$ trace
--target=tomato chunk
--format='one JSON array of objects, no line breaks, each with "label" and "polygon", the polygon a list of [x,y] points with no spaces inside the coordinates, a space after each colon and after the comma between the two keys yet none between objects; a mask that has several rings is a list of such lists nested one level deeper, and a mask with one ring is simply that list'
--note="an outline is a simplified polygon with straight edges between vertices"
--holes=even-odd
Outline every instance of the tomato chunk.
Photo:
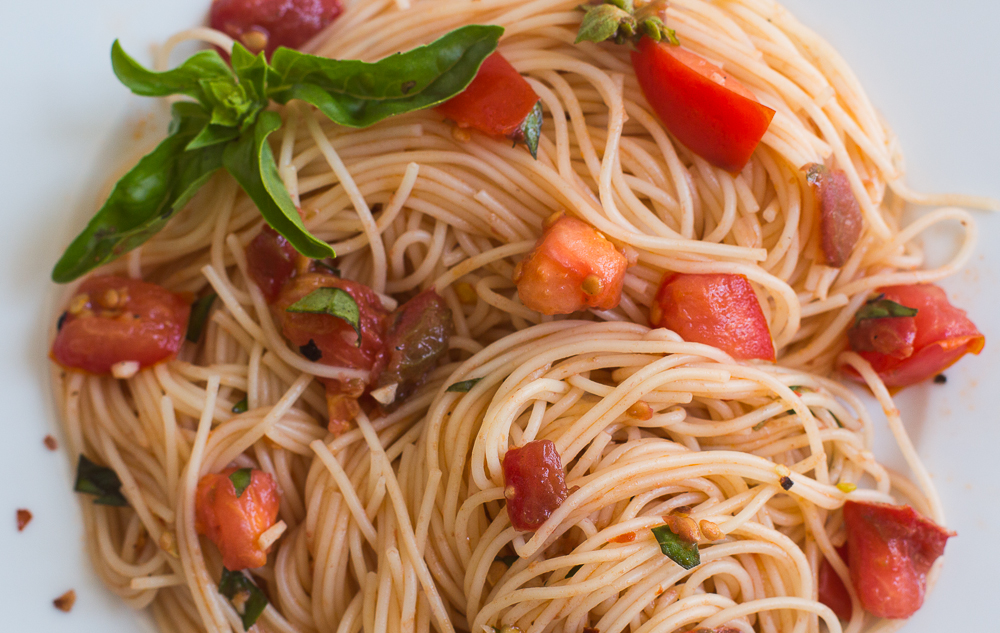
[{"label": "tomato chunk", "polygon": [[847,262],[862,232],[863,224],[863,216],[846,175],[842,170],[836,169],[831,170],[820,164],[810,164],[805,167],[808,173],[807,178],[812,187],[817,200],[820,219],[821,247],[828,265],[840,268]]},{"label": "tomato chunk", "polygon": [[246,249],[247,264],[249,276],[258,286],[269,303],[274,302],[289,279],[293,277],[296,271],[298,254],[286,238],[269,226],[265,226],[262,230],[248,245]]},{"label": "tomato chunk", "polygon": [[267,563],[267,551],[259,547],[258,539],[265,531],[275,524],[279,510],[280,498],[276,483],[270,475],[257,469],[251,470],[249,484],[237,498],[235,485],[230,478],[238,469],[230,468],[218,473],[205,475],[199,481],[196,492],[196,529],[198,533],[207,536],[218,548],[222,555],[224,565],[227,569],[236,570],[259,567]]},{"label": "tomato chunk", "polygon": [[848,538],[847,542],[852,583],[865,610],[879,618],[906,619],[919,609],[923,602],[926,588],[926,575],[934,561],[943,554],[947,539],[956,535],[920,515],[910,507],[878,503],[848,501],[843,509]]},{"label": "tomato chunk", "polygon": [[[852,603],[846,587],[828,560],[824,558],[820,565],[817,582],[818,596],[820,602],[831,608],[840,619],[849,620],[852,613]],[[836,550],[846,564],[849,556],[846,544]]]},{"label": "tomato chunk", "polygon": [[143,368],[174,357],[183,343],[190,311],[190,299],[155,284],[117,276],[93,276],[82,282],[62,317],[51,351],[51,358],[64,367],[83,370],[97,374],[110,373],[113,365],[123,362],[135,361]]},{"label": "tomato chunk", "polygon": [[672,46],[643,37],[631,54],[632,64],[641,88],[650,105],[666,128],[690,150],[713,165],[733,173],[739,172],[746,165],[773,118],[775,111],[761,104],[749,89],[714,65],[697,55],[677,46]]},{"label": "tomato chunk", "polygon": [[[878,290],[884,299],[918,311],[914,316],[894,316],[879,318],[858,318],[847,334],[851,348],[869,362],[886,385],[892,387],[908,386],[932,377],[948,368],[967,353],[978,354],[984,347],[985,339],[963,310],[951,305],[942,289],[933,285],[916,285],[884,287]],[[863,317],[865,306],[858,314]]]},{"label": "tomato chunk", "polygon": [[507,512],[515,529],[521,531],[536,531],[562,503],[568,496],[563,465],[554,443],[549,440],[535,440],[521,447],[508,450],[503,459],[503,469]]},{"label": "tomato chunk", "polygon": [[775,353],[768,326],[756,295],[746,276],[731,274],[680,274],[666,273],[650,309],[650,322],[653,327],[664,327],[674,331],[687,341],[707,344],[720,349],[739,360],[756,359],[775,361]]},{"label": "tomato chunk", "polygon": [[340,15],[342,8],[340,0],[213,0],[209,17],[210,26],[227,34],[242,43],[253,53],[265,51],[268,57],[280,46],[297,49]]},{"label": "tomato chunk", "polygon": [[514,280],[518,289],[518,295],[525,306],[547,315],[568,314],[588,307],[604,310],[614,309],[620,302],[627,262],[625,256],[598,231],[585,222],[569,216],[561,216],[547,227],[531,253],[517,267]]}]

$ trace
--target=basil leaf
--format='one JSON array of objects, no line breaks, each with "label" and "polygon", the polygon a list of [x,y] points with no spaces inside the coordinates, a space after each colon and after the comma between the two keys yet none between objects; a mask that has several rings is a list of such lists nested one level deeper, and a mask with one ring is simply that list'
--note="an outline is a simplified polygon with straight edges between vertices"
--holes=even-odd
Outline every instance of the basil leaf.
[{"label": "basil leaf", "polygon": [[446,390],[446,392],[466,393],[470,391],[475,384],[482,380],[482,378],[476,378],[455,383],[449,386]]},{"label": "basil leaf", "polygon": [[136,95],[158,97],[179,94],[188,95],[203,102],[205,97],[201,83],[204,80],[227,80],[230,84],[235,85],[233,74],[229,67],[217,52],[213,50],[200,51],[187,59],[179,66],[171,70],[163,72],[150,71],[137,62],[123,50],[117,39],[112,46],[111,58],[113,70],[118,79]]},{"label": "basil leaf", "polygon": [[229,599],[239,614],[245,631],[249,631],[268,605],[268,599],[256,584],[241,571],[231,571],[223,567],[218,589],[221,594]]},{"label": "basil leaf", "polygon": [[391,116],[435,106],[463,91],[475,77],[483,61],[494,52],[504,30],[501,26],[469,25],[452,31],[430,44],[371,63],[354,60],[335,60],[310,55],[285,48],[277,48],[271,59],[272,73],[269,77],[269,97],[283,105],[292,99],[300,99],[312,104],[336,123],[351,127],[366,127]]},{"label": "basil leaf", "polygon": [[540,99],[535,105],[531,111],[525,118],[521,125],[514,133],[511,137],[515,143],[524,142],[533,158],[537,160],[537,151],[543,119],[543,113]]},{"label": "basil leaf", "polygon": [[249,398],[245,397],[235,404],[231,409],[232,413],[238,414],[246,412],[248,409],[248,399]]},{"label": "basil leaf", "polygon": [[208,113],[195,103],[178,103],[173,106],[174,119],[167,138],[117,182],[109,197],[81,234],[70,244],[54,268],[51,278],[58,283],[69,282],[139,246],[163,228],[172,215],[183,206],[222,165],[222,146],[216,145],[189,151],[184,149],[208,120]]},{"label": "basil leaf", "polygon": [[198,134],[185,148],[187,150],[193,150],[231,141],[237,138],[240,132],[237,128],[207,123]]},{"label": "basil leaf", "polygon": [[296,313],[325,314],[339,318],[349,324],[357,332],[357,347],[361,346],[361,339],[360,312],[357,304],[350,294],[339,288],[319,288],[304,297],[287,308],[286,312]]},{"label": "basil leaf", "polygon": [[217,297],[217,293],[211,293],[197,299],[192,306],[190,314],[186,336],[186,340],[193,343],[197,343],[201,338],[202,333],[213,304]]},{"label": "basil leaf", "polygon": [[250,112],[255,105],[248,96],[244,87],[231,81],[213,80],[200,80],[200,84],[204,93],[206,104],[212,113],[210,124],[227,127],[237,127]]},{"label": "basil leaf", "polygon": [[80,454],[78,464],[74,491],[97,496],[92,502],[99,505],[122,507],[130,505],[120,491],[122,483],[117,475],[112,469],[97,465],[82,454]]},{"label": "basil leaf", "polygon": [[326,243],[310,234],[305,227],[292,200],[279,175],[272,151],[266,138],[282,125],[281,117],[275,112],[266,111],[261,113],[253,127],[242,133],[238,140],[225,146],[222,163],[253,201],[270,226],[286,238],[298,252],[309,258],[320,259],[336,256],[333,249]]},{"label": "basil leaf", "polygon": [[578,565],[573,566],[566,575],[565,578],[570,578],[576,575],[577,571],[578,573],[582,568],[582,564],[578,564]]},{"label": "basil leaf", "polygon": [[700,564],[700,555],[697,543],[688,542],[672,531],[668,525],[661,525],[651,529],[663,553],[676,563],[688,571]]},{"label": "basil leaf", "polygon": [[908,307],[884,298],[884,293],[866,303],[855,315],[855,323],[868,319],[907,317],[912,317],[919,313],[917,309]]},{"label": "basil leaf", "polygon": [[248,468],[242,468],[233,472],[229,477],[234,486],[236,497],[239,498],[251,483],[252,479],[252,469]]},{"label": "basil leaf", "polygon": [[233,69],[246,93],[252,100],[259,104],[261,109],[267,106],[269,99],[267,92],[267,85],[270,68],[263,52],[254,55],[239,43],[235,41],[231,55],[231,61]]}]

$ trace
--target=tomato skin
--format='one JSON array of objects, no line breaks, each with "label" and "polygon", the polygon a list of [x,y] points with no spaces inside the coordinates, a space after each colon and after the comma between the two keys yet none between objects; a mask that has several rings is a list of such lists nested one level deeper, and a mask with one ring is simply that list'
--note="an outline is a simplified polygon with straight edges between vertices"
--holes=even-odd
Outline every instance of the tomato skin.
[{"label": "tomato skin", "polygon": [[210,26],[225,33],[244,44],[254,53],[260,52],[259,43],[265,43],[264,50],[268,57],[280,46],[297,49],[340,15],[342,8],[340,0],[213,0],[209,17]]},{"label": "tomato skin", "polygon": [[[831,608],[838,617],[843,620],[849,620],[852,613],[852,604],[848,590],[829,562],[824,558],[820,564],[817,581],[818,597],[820,602]],[[846,564],[849,556],[846,544],[836,550]]]},{"label": "tomato skin", "polygon": [[265,225],[261,232],[247,245],[246,252],[248,274],[261,290],[269,304],[275,302],[286,282],[296,274],[298,254],[288,240],[272,228]]},{"label": "tomato skin", "polygon": [[847,333],[851,348],[868,361],[888,387],[904,387],[923,381],[942,372],[968,353],[978,354],[983,348],[985,339],[963,310],[951,305],[943,289],[929,284],[883,287],[878,290],[886,299],[919,310],[915,316],[866,319],[855,324]]},{"label": "tomato skin", "polygon": [[563,465],[554,443],[549,440],[534,440],[519,448],[509,449],[505,455],[502,464],[505,486],[506,508],[514,529],[521,531],[533,531],[538,529],[568,496]]},{"label": "tomato skin", "polygon": [[[116,363],[135,360],[143,368],[174,357],[183,343],[190,311],[190,300],[186,296],[171,292],[155,284],[112,275],[90,277],[81,283],[65,314],[52,346],[50,357],[65,368],[79,369],[96,374],[108,374]],[[113,298],[115,293],[119,301],[112,307],[106,298]]]},{"label": "tomato skin", "polygon": [[631,54],[632,64],[641,88],[650,105],[666,128],[689,149],[713,165],[736,174],[745,166],[773,118],[775,111],[759,103],[751,91],[718,68],[697,55],[679,47],[656,42],[644,36]]},{"label": "tomato skin", "polygon": [[863,216],[845,172],[838,169],[831,170],[820,164],[810,164],[805,167],[808,173],[807,179],[811,185],[817,200],[820,222],[821,247],[827,264],[839,268],[845,264],[853,251],[863,229]]},{"label": "tomato skin", "polygon": [[731,274],[681,274],[667,273],[664,277],[650,310],[650,322],[653,327],[665,327],[679,334],[684,340],[706,344],[719,348],[739,360],[757,359],[775,361],[775,353],[768,326],[757,297],[746,276]]},{"label": "tomato skin", "polygon": [[538,96],[527,82],[499,52],[493,52],[482,64],[476,77],[464,91],[451,99],[437,106],[438,112],[453,120],[462,128],[472,128],[493,136],[514,136],[539,100]]},{"label": "tomato skin", "polygon": [[251,483],[237,499],[234,483],[228,477],[238,469],[228,468],[220,473],[208,474],[200,479],[196,492],[196,530],[210,539],[221,552],[224,566],[232,571],[263,566],[267,561],[267,551],[259,548],[257,541],[261,534],[276,523],[281,498],[276,483],[268,473],[255,469],[251,473]]},{"label": "tomato skin", "polygon": [[847,501],[843,509],[848,538],[847,542],[852,583],[865,610],[879,618],[906,619],[919,609],[923,602],[926,588],[926,575],[934,561],[943,554],[947,539],[956,535],[917,513],[910,507],[880,503]]},{"label": "tomato skin", "polygon": [[[514,280],[518,289],[518,295],[525,306],[546,315],[567,314],[586,308],[609,310],[619,305],[628,262],[624,255],[596,229],[581,220],[563,215],[547,227],[531,253],[518,265]],[[596,282],[597,292],[589,294],[583,290],[589,277]]]}]

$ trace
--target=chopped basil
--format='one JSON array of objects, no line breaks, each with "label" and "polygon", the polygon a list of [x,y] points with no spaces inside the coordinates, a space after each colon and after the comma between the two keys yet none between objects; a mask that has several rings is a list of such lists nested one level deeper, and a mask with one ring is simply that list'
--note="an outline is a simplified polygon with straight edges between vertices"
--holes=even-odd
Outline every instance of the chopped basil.
[{"label": "chopped basil", "polygon": [[908,307],[884,298],[885,294],[881,294],[876,297],[865,304],[855,315],[855,323],[868,319],[907,317],[912,317],[919,313],[917,309]]},{"label": "chopped basil", "polygon": [[565,578],[570,578],[576,575],[577,572],[582,568],[582,564],[578,564],[571,568],[567,574],[566,574]]},{"label": "chopped basil", "polygon": [[671,530],[668,525],[661,525],[651,529],[663,553],[676,563],[685,569],[689,570],[700,564],[700,555],[697,543],[687,541]]},{"label": "chopped basil", "polygon": [[94,504],[121,507],[128,506],[128,502],[120,491],[122,483],[117,475],[112,469],[97,465],[81,454],[78,462],[76,479],[73,491],[97,496],[94,500]]},{"label": "chopped basil", "polygon": [[287,308],[286,312],[296,313],[325,314],[339,318],[353,327],[357,334],[357,346],[360,347],[361,343],[360,311],[353,297],[347,292],[339,288],[318,288]]},{"label": "chopped basil", "polygon": [[248,399],[246,396],[232,407],[231,411],[236,414],[245,413],[248,409]]},{"label": "chopped basil", "polygon": [[515,143],[524,142],[533,158],[537,159],[537,152],[543,118],[543,112],[540,99],[535,105],[531,111],[525,118],[521,125],[510,137]]},{"label": "chopped basil", "polygon": [[252,627],[268,605],[268,599],[256,584],[241,571],[230,571],[224,567],[218,588],[219,592],[229,600],[240,615],[244,629],[247,632]]},{"label": "chopped basil", "polygon": [[482,378],[476,378],[458,382],[451,385],[445,390],[448,392],[465,393],[470,391],[475,384],[482,380]]},{"label": "chopped basil", "polygon": [[196,300],[191,308],[186,337],[189,342],[196,343],[201,339],[202,333],[213,304],[217,297],[217,293],[211,293]]},{"label": "chopped basil", "polygon": [[248,468],[244,468],[234,471],[229,477],[230,481],[234,484],[235,493],[237,498],[241,497],[246,488],[251,484],[252,478],[252,469]]},{"label": "chopped basil", "polygon": [[313,339],[310,339],[308,343],[299,347],[300,352],[310,361],[316,362],[322,359],[323,354]]}]

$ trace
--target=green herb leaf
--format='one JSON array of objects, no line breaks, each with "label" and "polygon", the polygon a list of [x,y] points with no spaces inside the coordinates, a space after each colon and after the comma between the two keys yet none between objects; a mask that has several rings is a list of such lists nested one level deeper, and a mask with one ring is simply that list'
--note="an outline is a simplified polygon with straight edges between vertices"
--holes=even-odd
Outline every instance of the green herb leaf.
[{"label": "green herb leaf", "polygon": [[515,143],[524,142],[533,158],[537,160],[537,151],[540,137],[540,133],[543,120],[543,113],[540,99],[531,111],[525,118],[521,125],[514,133],[511,138]]},{"label": "green herb leaf", "polygon": [[584,41],[599,42],[614,38],[623,24],[630,24],[634,31],[635,20],[631,12],[612,4],[603,4],[588,9],[584,17],[576,39],[574,43],[579,43]]},{"label": "green herb leaf", "polygon": [[246,412],[248,409],[248,399],[249,398],[245,397],[235,404],[231,409],[232,413],[238,414]]},{"label": "green herb leaf", "polygon": [[367,127],[387,117],[435,106],[463,91],[475,77],[483,61],[494,52],[504,29],[498,26],[472,25],[456,29],[430,44],[371,63],[354,60],[336,60],[319,57],[284,48],[275,51],[271,60],[272,72],[268,79],[269,97],[283,105],[292,99],[301,99],[316,106],[325,115],[338,124],[353,127]]},{"label": "green herb leaf", "polygon": [[357,346],[360,347],[361,339],[360,312],[356,302],[350,294],[339,288],[319,288],[304,297],[287,308],[285,312],[319,314],[327,314],[341,319],[353,327],[357,334]]},{"label": "green herb leaf", "polygon": [[189,342],[196,343],[200,340],[206,322],[211,310],[213,304],[217,297],[217,293],[211,293],[197,299],[192,306],[188,323],[186,338]]},{"label": "green herb leaf", "polygon": [[268,600],[258,586],[243,573],[238,571],[231,571],[223,567],[222,573],[218,589],[220,593],[231,601],[241,617],[244,630],[248,631],[252,627],[268,605]]},{"label": "green herb leaf", "polygon": [[231,54],[232,67],[238,78],[241,86],[245,89],[248,96],[262,108],[267,106],[269,99],[267,92],[268,76],[270,69],[263,51],[255,55],[251,53],[238,42],[235,42]]},{"label": "green herb leaf", "polygon": [[565,578],[570,578],[576,575],[582,568],[582,564],[579,564],[572,567],[566,575]]},{"label": "green herb leaf", "polygon": [[885,318],[912,317],[919,313],[917,309],[908,307],[884,298],[884,293],[866,303],[856,314],[855,319],[855,323],[868,319]]},{"label": "green herb leaf", "polygon": [[94,500],[95,504],[120,507],[129,506],[127,501],[120,491],[122,483],[117,475],[112,469],[97,465],[82,454],[80,454],[78,464],[74,491],[97,496]]},{"label": "green herb leaf", "polygon": [[465,393],[470,391],[475,384],[482,380],[482,378],[476,378],[458,382],[451,385],[445,390],[448,392]]},{"label": "green herb leaf", "polygon": [[688,542],[672,531],[668,525],[661,525],[651,529],[663,553],[683,568],[689,570],[700,564],[700,555],[697,543]]},{"label": "green herb leaf", "polygon": [[228,84],[235,85],[233,74],[229,67],[217,52],[213,50],[200,51],[187,59],[179,66],[166,72],[156,72],[148,70],[123,51],[118,39],[112,46],[111,58],[113,70],[118,79],[135,94],[142,96],[160,97],[169,95],[184,94],[199,100],[205,105],[203,89],[201,82],[205,80],[228,80]]},{"label": "green herb leaf", "polygon": [[307,257],[318,259],[336,256],[331,246],[309,233],[305,227],[293,202],[279,175],[271,148],[266,138],[281,126],[282,122],[279,113],[268,111],[261,113],[252,129],[245,131],[238,140],[225,146],[222,163],[253,201],[270,226],[287,239],[297,251]]},{"label": "green herb leaf", "polygon": [[173,106],[174,118],[169,136],[118,181],[107,200],[80,235],[71,243],[54,268],[51,278],[58,283],[67,283],[141,245],[161,229],[177,210],[181,208],[222,165],[222,146],[216,145],[186,152],[187,145],[207,122],[208,114],[201,106],[191,103],[178,103]]},{"label": "green herb leaf", "polygon": [[233,472],[229,477],[234,486],[236,497],[239,498],[251,483],[252,479],[252,469],[248,468],[242,468]]}]

